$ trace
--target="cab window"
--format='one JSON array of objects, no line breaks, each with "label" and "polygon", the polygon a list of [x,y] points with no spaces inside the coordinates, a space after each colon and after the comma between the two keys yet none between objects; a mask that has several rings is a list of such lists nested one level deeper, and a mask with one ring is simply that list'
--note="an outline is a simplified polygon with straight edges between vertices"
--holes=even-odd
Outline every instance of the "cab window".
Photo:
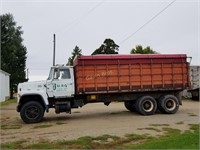
[{"label": "cab window", "polygon": [[69,69],[58,69],[60,70],[56,69],[55,70],[54,75],[54,79],[70,79],[71,78]]},{"label": "cab window", "polygon": [[60,75],[58,79],[70,79],[71,77],[70,78],[70,73],[69,69],[60,69]]}]

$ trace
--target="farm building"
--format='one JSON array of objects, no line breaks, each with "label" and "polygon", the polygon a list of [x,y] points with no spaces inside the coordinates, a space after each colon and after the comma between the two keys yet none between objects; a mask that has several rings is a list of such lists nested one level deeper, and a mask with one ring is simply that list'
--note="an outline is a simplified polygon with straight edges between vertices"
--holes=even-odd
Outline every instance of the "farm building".
[{"label": "farm building", "polygon": [[0,102],[3,101],[5,101],[8,97],[9,99],[10,91],[10,74],[0,69]]}]

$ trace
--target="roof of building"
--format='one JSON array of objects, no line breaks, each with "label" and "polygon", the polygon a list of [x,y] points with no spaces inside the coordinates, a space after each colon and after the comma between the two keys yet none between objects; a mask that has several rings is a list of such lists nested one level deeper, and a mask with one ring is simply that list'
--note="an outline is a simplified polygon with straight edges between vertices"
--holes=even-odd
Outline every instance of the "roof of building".
[{"label": "roof of building", "polygon": [[0,72],[6,75],[10,76],[10,74],[0,69]]}]

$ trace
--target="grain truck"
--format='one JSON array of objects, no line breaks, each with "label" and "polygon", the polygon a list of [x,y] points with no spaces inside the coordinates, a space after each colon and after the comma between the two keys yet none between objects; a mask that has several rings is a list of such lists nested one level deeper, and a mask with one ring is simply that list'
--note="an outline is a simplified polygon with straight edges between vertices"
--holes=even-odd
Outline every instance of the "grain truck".
[{"label": "grain truck", "polygon": [[137,54],[135,55],[104,55],[84,56],[76,57],[73,63],[73,66],[69,66],[59,65],[51,67],[48,79],[46,81],[30,82],[20,83],[18,86],[18,99],[17,112],[20,112],[21,119],[26,123],[33,123],[40,122],[43,118],[44,112],[48,112],[50,108],[54,108],[56,113],[71,113],[71,109],[78,108],[90,103],[103,103],[108,106],[111,102],[118,101],[122,101],[127,109],[132,112],[136,112],[142,115],[153,115],[158,110],[163,113],[172,114],[176,113],[182,104],[180,96],[181,91],[189,87],[189,64],[187,61],[187,56],[184,54],[151,54],[145,55]]}]

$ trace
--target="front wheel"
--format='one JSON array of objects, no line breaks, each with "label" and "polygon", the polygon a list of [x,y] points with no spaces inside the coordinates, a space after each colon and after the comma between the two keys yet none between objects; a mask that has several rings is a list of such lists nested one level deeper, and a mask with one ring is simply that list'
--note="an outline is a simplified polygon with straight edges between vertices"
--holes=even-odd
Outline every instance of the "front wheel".
[{"label": "front wheel", "polygon": [[29,102],[28,102],[22,106],[20,113],[21,119],[26,123],[35,123],[39,122],[43,119],[44,113],[44,109],[40,103],[35,101],[31,101]]},{"label": "front wheel", "polygon": [[137,99],[136,104],[136,106],[137,112],[143,115],[152,115],[156,112],[157,108],[157,104],[155,99],[153,97],[149,96],[142,96],[141,98]]}]

